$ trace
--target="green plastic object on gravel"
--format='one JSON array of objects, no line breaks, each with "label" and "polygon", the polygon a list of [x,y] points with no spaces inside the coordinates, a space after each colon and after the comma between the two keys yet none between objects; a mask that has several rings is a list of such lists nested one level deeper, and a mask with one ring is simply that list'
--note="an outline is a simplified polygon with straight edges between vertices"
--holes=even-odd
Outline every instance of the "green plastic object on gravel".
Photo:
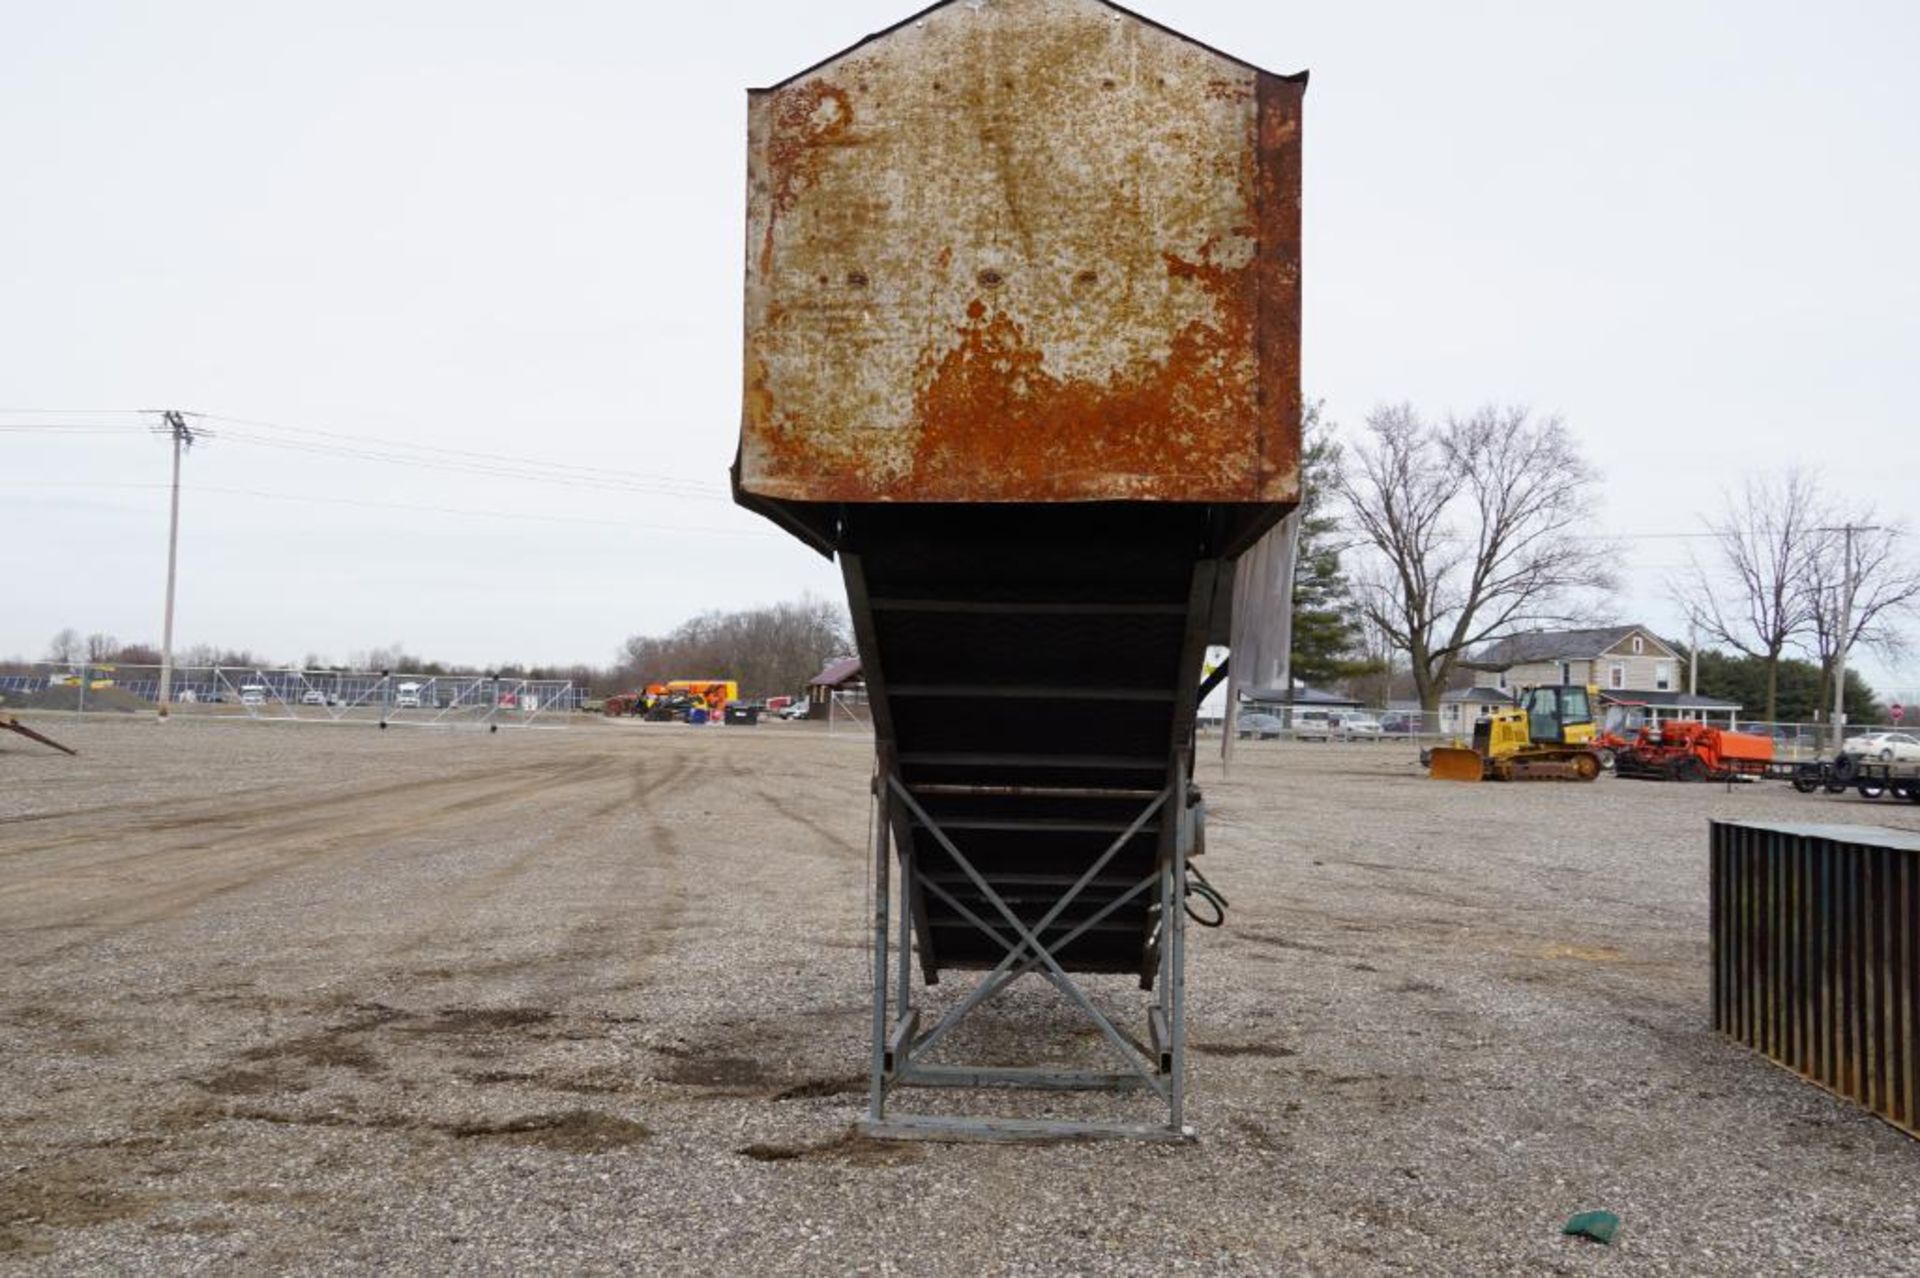
[{"label": "green plastic object on gravel", "polygon": [[1604,1244],[1610,1244],[1619,1226],[1619,1219],[1615,1214],[1605,1211],[1590,1211],[1576,1214],[1569,1219],[1563,1228],[1563,1234],[1586,1237]]}]

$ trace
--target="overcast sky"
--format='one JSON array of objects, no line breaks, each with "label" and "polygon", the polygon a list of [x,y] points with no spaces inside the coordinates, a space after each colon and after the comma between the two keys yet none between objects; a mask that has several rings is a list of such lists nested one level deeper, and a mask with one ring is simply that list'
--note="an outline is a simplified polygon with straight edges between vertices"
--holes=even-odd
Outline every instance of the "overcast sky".
[{"label": "overcast sky", "polygon": [[[297,661],[396,642],[455,661],[607,661],[626,634],[667,629],[696,611],[840,591],[836,570],[725,498],[738,424],[745,88],[778,80],[912,11],[902,0],[765,3],[36,3],[0,0],[0,410],[0,426],[137,426],[131,415],[56,410],[188,409],[224,417],[188,459],[177,643],[218,642]],[[1687,533],[1746,470],[1813,464],[1830,490],[1892,518],[1912,515],[1920,449],[1914,370],[1920,327],[1920,5],[1908,3],[1292,4],[1142,0],[1143,13],[1271,70],[1312,70],[1306,115],[1305,380],[1351,434],[1375,404],[1404,399],[1436,414],[1496,399],[1563,414],[1606,477],[1600,532]],[[167,447],[135,430],[0,430],[0,652],[38,657],[61,626],[158,640],[164,571]],[[1653,536],[1630,543],[1618,618],[1674,627],[1663,583],[1691,543]],[[1920,689],[1920,661],[1866,670],[1881,691]]]}]

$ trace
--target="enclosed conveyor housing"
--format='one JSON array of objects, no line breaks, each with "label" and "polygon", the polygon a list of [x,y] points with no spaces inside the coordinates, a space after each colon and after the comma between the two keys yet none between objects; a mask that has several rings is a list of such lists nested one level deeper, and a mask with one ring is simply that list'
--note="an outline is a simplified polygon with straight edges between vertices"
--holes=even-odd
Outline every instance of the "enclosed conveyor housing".
[{"label": "enclosed conveyor housing", "polygon": [[[951,0],[750,97],[743,424],[734,475],[736,498],[841,562],[876,730],[879,837],[871,1132],[900,1136],[1183,1135],[1183,893],[1202,812],[1190,780],[1202,649],[1228,632],[1234,561],[1298,502],[1301,76],[1274,76],[1100,0]],[[1119,1067],[1102,1071],[943,1063],[940,1043],[960,1020],[1024,976],[1049,982],[1097,1024]],[[906,1115],[886,1108],[894,1089],[912,1085],[1136,1088],[1165,1102],[1166,1120],[1140,1124],[1061,1124]],[[1136,973],[1152,999],[1140,1026],[1116,1024],[1075,980],[1084,973]],[[950,969],[985,973],[935,1023],[923,1024],[909,966],[914,951],[929,985]]]}]

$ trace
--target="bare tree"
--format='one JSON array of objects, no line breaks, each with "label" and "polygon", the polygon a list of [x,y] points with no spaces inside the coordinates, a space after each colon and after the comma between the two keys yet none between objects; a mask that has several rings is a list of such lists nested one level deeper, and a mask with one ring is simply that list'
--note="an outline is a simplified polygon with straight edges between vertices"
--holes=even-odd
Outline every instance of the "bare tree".
[{"label": "bare tree", "polygon": [[1831,705],[1835,664],[1840,651],[1863,647],[1892,662],[1909,649],[1904,633],[1894,624],[1898,617],[1912,614],[1920,600],[1920,564],[1904,554],[1905,527],[1877,523],[1873,510],[1850,514],[1826,513],[1800,567],[1802,588],[1808,601],[1809,623],[1804,647],[1820,666],[1822,685],[1821,706]]},{"label": "bare tree", "polygon": [[117,659],[121,646],[119,640],[112,635],[96,632],[87,636],[84,646],[85,654],[88,661],[95,664],[109,662]]},{"label": "bare tree", "polygon": [[664,636],[631,636],[620,650],[618,674],[627,686],[642,686],[650,681],[680,678],[727,678],[739,681],[746,696],[759,696],[798,691],[826,660],[852,650],[847,621],[840,605],[812,596],[795,601],[735,612],[712,611],[692,618]]},{"label": "bare tree", "polygon": [[1356,445],[1339,484],[1353,527],[1373,556],[1358,576],[1355,592],[1368,619],[1408,660],[1416,694],[1424,710],[1435,711],[1459,661],[1475,645],[1528,627],[1576,620],[1582,595],[1612,587],[1608,552],[1582,537],[1595,505],[1596,475],[1558,416],[1536,419],[1525,408],[1489,406],[1439,424],[1428,423],[1408,404],[1377,409],[1367,420],[1368,439]]},{"label": "bare tree", "polygon": [[1690,623],[1710,642],[1722,643],[1766,663],[1765,721],[1775,721],[1778,706],[1779,664],[1786,649],[1811,629],[1813,608],[1804,567],[1823,527],[1816,480],[1803,469],[1791,468],[1773,477],[1749,476],[1739,497],[1727,496],[1721,516],[1706,521],[1713,548],[1707,564],[1691,554],[1689,567],[1673,588],[1675,599]]},{"label": "bare tree", "polygon": [[48,651],[48,660],[61,664],[70,664],[78,660],[84,651],[81,637],[76,629],[67,627],[58,632],[49,642]]}]

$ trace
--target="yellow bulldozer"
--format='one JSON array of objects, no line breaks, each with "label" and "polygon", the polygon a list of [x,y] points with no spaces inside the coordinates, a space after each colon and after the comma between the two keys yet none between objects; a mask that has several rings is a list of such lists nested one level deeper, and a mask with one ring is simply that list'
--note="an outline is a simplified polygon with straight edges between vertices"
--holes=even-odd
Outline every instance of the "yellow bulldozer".
[{"label": "yellow bulldozer", "polygon": [[1478,782],[1484,780],[1595,780],[1601,771],[1601,757],[1594,745],[1598,730],[1593,711],[1599,691],[1591,686],[1562,685],[1526,688],[1515,707],[1499,709],[1475,722],[1471,747],[1459,743],[1435,748],[1429,753],[1429,776],[1435,779]]}]

